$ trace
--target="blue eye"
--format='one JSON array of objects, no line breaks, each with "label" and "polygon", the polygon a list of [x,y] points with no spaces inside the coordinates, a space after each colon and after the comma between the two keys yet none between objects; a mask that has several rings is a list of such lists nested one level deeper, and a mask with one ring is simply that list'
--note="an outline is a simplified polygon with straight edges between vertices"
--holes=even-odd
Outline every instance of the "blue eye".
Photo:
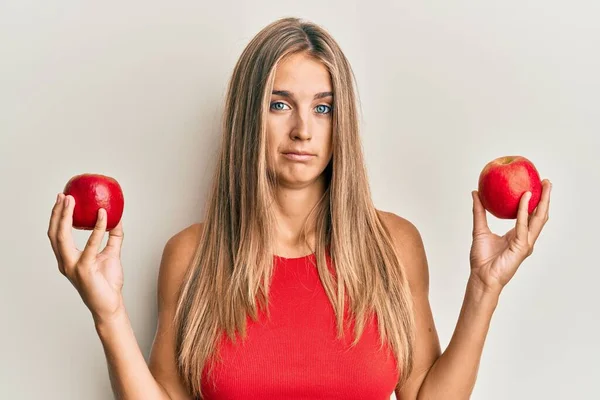
[{"label": "blue eye", "polygon": [[318,105],[316,108],[318,113],[321,114],[326,114],[331,113],[332,109],[330,106],[326,105]]},{"label": "blue eye", "polygon": [[[280,101],[275,101],[270,104],[270,109],[276,111],[282,111],[286,109],[285,107],[289,107],[288,105]],[[318,114],[324,114],[322,115],[330,114],[332,110],[332,107],[327,105],[322,104],[315,107],[315,108]]]},{"label": "blue eye", "polygon": [[284,109],[284,108],[277,106],[288,106],[285,103],[281,102],[272,102],[270,108],[273,110],[280,111]]}]

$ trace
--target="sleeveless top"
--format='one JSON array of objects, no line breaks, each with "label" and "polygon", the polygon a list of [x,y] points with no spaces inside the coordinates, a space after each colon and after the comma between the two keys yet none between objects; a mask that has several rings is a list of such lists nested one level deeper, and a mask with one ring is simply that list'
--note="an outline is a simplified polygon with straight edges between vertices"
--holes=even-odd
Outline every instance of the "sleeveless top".
[{"label": "sleeveless top", "polygon": [[[216,363],[213,375],[209,376],[205,367],[201,382],[204,399],[209,400],[283,399],[290,400],[318,399],[363,400],[389,400],[399,379],[396,369],[396,360],[388,344],[380,351],[376,317],[369,318],[358,344],[353,348],[349,347],[354,337],[352,324],[344,323],[344,339],[337,339],[335,315],[318,274],[315,253],[306,256],[295,258],[274,257],[274,269],[269,296],[270,319],[260,310],[257,323],[247,317],[247,335],[244,341],[238,336],[235,344],[224,335],[219,343],[222,362]],[[331,258],[326,253],[327,264],[331,270]]]}]

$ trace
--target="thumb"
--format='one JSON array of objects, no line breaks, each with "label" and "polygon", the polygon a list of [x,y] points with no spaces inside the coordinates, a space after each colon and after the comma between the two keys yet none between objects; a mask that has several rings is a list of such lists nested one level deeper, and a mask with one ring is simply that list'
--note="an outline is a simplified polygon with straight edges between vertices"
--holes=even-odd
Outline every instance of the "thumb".
[{"label": "thumb", "polygon": [[107,243],[106,249],[105,250],[110,252],[114,254],[120,258],[122,246],[124,238],[124,233],[123,229],[122,218],[115,227],[109,231],[109,237]]},{"label": "thumb", "polygon": [[485,233],[489,232],[489,228],[487,222],[486,211],[481,202],[478,191],[475,190],[471,192],[473,201],[473,236],[480,233]]},{"label": "thumb", "polygon": [[100,247],[104,234],[106,230],[106,211],[102,208],[98,210],[96,224],[87,242],[81,257],[82,262],[87,263],[92,263],[96,256]]}]

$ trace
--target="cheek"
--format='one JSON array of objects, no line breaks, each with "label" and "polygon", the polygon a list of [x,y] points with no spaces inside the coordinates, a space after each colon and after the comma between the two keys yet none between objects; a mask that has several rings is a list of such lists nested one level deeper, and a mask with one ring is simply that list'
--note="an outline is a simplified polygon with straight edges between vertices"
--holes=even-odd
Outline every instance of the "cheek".
[{"label": "cheek", "polygon": [[282,136],[284,136],[286,127],[283,121],[279,121],[275,118],[267,120],[266,129],[266,133],[268,141],[272,143],[277,143],[281,141]]},{"label": "cheek", "polygon": [[273,134],[273,132],[268,130],[267,132],[266,141],[266,148],[267,156],[271,156],[276,153],[278,146],[278,141],[277,137]]},{"label": "cheek", "polygon": [[266,142],[265,147],[267,166],[269,169],[273,168],[276,162],[276,156],[278,152],[279,144],[280,142],[276,135],[272,130],[268,128],[266,134]]}]

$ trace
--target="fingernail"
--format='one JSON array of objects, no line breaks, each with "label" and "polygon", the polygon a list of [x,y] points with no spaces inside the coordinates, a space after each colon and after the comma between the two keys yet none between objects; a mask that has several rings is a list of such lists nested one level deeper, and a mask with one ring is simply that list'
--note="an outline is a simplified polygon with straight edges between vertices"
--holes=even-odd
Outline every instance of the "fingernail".
[{"label": "fingernail", "polygon": [[65,197],[65,206],[68,207],[69,205],[69,197]]},{"label": "fingernail", "polygon": [[56,203],[57,205],[60,201],[60,194],[57,194]]},{"label": "fingernail", "polygon": [[99,213],[98,219],[101,221],[102,221],[104,217],[104,213],[103,213],[100,208]]}]

